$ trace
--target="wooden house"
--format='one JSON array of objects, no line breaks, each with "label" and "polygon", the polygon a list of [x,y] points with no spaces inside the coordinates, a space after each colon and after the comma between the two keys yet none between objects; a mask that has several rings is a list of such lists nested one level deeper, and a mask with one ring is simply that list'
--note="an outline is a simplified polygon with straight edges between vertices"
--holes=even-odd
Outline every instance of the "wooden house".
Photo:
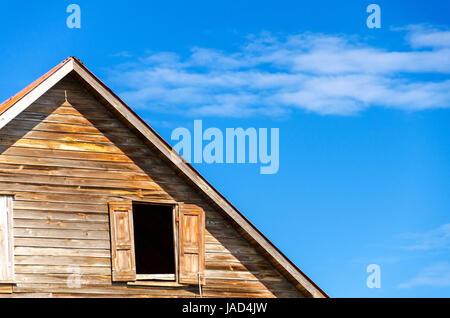
[{"label": "wooden house", "polygon": [[325,293],[284,255],[226,199],[191,166],[182,159],[164,140],[76,58],[70,57],[0,106],[0,297],[328,297]]}]

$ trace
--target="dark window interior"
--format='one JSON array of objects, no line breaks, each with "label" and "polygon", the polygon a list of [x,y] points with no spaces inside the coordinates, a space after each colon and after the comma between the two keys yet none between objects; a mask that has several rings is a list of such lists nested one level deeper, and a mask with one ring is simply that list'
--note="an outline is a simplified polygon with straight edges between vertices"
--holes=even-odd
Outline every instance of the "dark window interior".
[{"label": "dark window interior", "polygon": [[137,274],[175,274],[174,238],[173,219],[173,208],[169,206],[141,204],[133,204],[134,237],[135,241],[136,267]]}]

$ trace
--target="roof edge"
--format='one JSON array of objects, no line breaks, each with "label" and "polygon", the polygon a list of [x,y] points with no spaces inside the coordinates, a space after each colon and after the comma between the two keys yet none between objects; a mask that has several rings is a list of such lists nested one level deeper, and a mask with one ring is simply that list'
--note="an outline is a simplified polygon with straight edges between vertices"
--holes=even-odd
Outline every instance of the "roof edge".
[{"label": "roof edge", "polygon": [[10,108],[23,98],[58,70],[68,62],[76,57],[69,57],[64,60],[56,66],[23,89],[17,93],[0,104],[0,115],[7,111]]}]

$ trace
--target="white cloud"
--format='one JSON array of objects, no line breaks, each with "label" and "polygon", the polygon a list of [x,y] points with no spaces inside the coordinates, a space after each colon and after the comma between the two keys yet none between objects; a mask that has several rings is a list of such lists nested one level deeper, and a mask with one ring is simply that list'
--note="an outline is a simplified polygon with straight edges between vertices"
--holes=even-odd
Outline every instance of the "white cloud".
[{"label": "white cloud", "polygon": [[407,246],[406,249],[411,250],[450,250],[450,223],[441,226],[435,229],[426,232],[418,233],[411,233],[403,234],[402,237],[411,241],[413,241],[413,243]]},{"label": "white cloud", "polygon": [[450,46],[450,31],[444,31],[440,30],[428,25],[412,25],[403,29],[410,31],[408,39],[412,47],[417,48],[429,47],[442,48],[444,47],[449,48]]},{"label": "white cloud", "polygon": [[405,282],[398,285],[399,288],[405,289],[414,287],[418,286],[441,287],[450,287],[450,262],[440,262],[425,268],[419,272],[416,276],[409,280]]},{"label": "white cloud", "polygon": [[[194,48],[186,59],[172,52],[160,52],[118,67],[112,72],[112,80],[124,88],[121,96],[129,103],[136,107],[145,108],[155,111],[197,116],[223,116],[238,117],[262,115],[267,116],[276,116],[288,113],[294,109],[300,109],[321,114],[347,115],[357,113],[371,107],[395,108],[410,111],[450,107],[450,32],[422,26],[410,26],[403,29],[408,46],[402,51],[394,51],[370,46],[354,37],[307,33],[278,38],[266,33],[258,37],[252,37],[247,44],[235,52],[228,53],[208,48]],[[433,80],[427,78],[429,74],[436,75]]]}]

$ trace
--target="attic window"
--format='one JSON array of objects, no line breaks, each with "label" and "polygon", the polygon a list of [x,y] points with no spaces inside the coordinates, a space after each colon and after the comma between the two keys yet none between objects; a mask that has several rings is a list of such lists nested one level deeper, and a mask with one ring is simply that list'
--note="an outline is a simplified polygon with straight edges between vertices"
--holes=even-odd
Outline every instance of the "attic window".
[{"label": "attic window", "polygon": [[173,206],[156,205],[133,203],[133,217],[134,229],[135,251],[137,280],[175,280],[176,267],[175,256]]},{"label": "attic window", "polygon": [[205,214],[203,209],[196,205],[183,203],[167,205],[147,202],[117,201],[108,201],[110,218],[112,282],[132,282],[148,280],[164,280],[182,284],[205,284],[205,242],[204,238],[205,226]]}]

